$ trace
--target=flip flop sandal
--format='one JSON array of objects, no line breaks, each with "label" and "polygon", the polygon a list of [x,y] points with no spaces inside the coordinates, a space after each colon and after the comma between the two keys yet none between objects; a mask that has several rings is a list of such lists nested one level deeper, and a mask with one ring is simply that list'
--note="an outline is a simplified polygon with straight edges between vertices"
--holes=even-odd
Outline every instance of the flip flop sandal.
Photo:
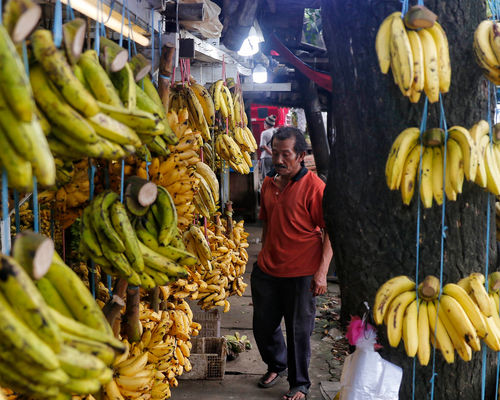
[{"label": "flip flop sandal", "polygon": [[274,371],[269,371],[264,374],[259,380],[258,382],[258,386],[262,388],[269,388],[273,386],[279,381],[281,377],[286,376],[286,370],[283,371],[279,372],[278,371],[276,376],[270,381],[266,383],[265,382],[269,379],[270,375],[274,372],[277,373]]},{"label": "flip flop sandal", "polygon": [[308,389],[304,386],[299,386],[297,387],[291,388],[284,396],[286,397],[284,398],[290,399],[294,397],[298,392],[302,392],[304,395],[303,399],[305,400],[307,399]]}]

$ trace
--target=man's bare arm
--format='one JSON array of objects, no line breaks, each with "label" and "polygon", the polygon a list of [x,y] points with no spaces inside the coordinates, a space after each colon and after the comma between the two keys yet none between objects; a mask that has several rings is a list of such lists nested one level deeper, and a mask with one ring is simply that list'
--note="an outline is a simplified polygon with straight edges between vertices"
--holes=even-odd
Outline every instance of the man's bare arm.
[{"label": "man's bare arm", "polygon": [[322,249],[322,257],[320,265],[313,277],[313,280],[311,286],[311,290],[314,296],[325,294],[327,290],[327,280],[326,278],[331,260],[333,255],[333,252],[329,238],[329,236],[325,229],[322,232],[322,240],[323,244]]}]

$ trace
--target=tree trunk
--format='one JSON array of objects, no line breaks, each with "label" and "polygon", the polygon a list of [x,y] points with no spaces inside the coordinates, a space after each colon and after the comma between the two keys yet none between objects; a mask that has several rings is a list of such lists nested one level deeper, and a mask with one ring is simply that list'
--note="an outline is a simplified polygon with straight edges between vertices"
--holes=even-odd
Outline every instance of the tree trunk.
[{"label": "tree trunk", "polygon": [[[332,150],[324,205],[326,225],[332,241],[341,290],[343,322],[347,322],[350,315],[360,315],[363,300],[372,305],[375,293],[379,286],[391,277],[403,274],[415,278],[416,255],[417,193],[409,207],[403,205],[399,191],[389,191],[385,182],[385,164],[390,147],[398,133],[407,127],[419,125],[423,108],[423,98],[416,106],[403,98],[390,75],[384,75],[379,71],[374,42],[379,25],[386,16],[402,7],[399,1],[352,0],[334,1],[322,0],[324,34],[328,49],[333,81],[332,106],[335,134],[335,144]],[[474,31],[481,20],[486,18],[485,2],[473,2],[457,0],[428,0],[425,5],[436,13],[449,38],[452,69],[451,91],[443,97],[448,126],[461,125],[467,128],[487,116],[487,84],[474,60],[472,41]],[[474,271],[485,271],[485,262],[488,194],[474,184],[466,183],[456,202],[446,202],[444,261],[443,283],[454,282]],[[435,400],[460,398],[479,399],[481,391],[481,354],[476,352],[471,362],[456,361],[453,365],[446,365],[438,350],[436,358]],[[423,209],[421,220],[419,282],[429,273],[439,276],[442,208],[435,205],[430,209]],[[380,355],[405,369],[399,398],[412,399],[412,360],[406,356],[402,342],[398,349],[390,348],[385,335],[385,326],[378,328],[379,341],[384,347]],[[433,361],[426,367],[416,366],[415,399],[428,398]],[[486,399],[493,399],[495,390],[495,355],[488,350]],[[491,217],[490,272],[496,264],[494,198],[490,195]],[[429,105],[428,127],[437,127],[439,123],[439,105]]]},{"label": "tree trunk", "polygon": [[317,86],[315,83],[304,76],[298,76],[302,94],[307,101],[304,102],[304,107],[311,143],[313,153],[318,176],[325,181],[328,175],[328,163],[330,151],[320,105]]}]

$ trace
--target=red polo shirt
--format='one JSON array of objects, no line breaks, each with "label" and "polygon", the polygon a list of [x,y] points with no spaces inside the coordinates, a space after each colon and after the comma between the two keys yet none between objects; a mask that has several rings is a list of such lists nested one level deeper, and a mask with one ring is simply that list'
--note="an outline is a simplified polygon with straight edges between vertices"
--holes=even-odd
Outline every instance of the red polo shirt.
[{"label": "red polo shirt", "polygon": [[265,243],[258,257],[258,266],[267,274],[278,277],[295,277],[313,275],[319,268],[322,256],[322,237],[320,228],[324,228],[322,201],[325,184],[318,176],[304,168],[293,178],[281,192],[272,177],[266,176],[261,189],[261,206],[259,218],[267,222],[267,229]]}]

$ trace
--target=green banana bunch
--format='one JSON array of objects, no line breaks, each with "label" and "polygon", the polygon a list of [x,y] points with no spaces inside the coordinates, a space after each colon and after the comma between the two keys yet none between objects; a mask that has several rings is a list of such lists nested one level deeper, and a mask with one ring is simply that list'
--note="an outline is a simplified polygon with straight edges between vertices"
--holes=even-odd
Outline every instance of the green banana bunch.
[{"label": "green banana bunch", "polygon": [[177,216],[174,203],[168,192],[163,187],[158,187],[156,200],[151,206],[143,207],[144,211],[138,217],[136,207],[139,203],[138,198],[124,205],[118,201],[118,195],[111,191],[105,191],[96,196],[93,200],[84,210],[81,221],[80,251],[84,256],[93,260],[109,275],[125,277],[130,284],[150,289],[158,285],[165,285],[169,280],[187,276],[187,270],[181,265],[194,265],[198,260],[183,248],[179,248],[173,245],[177,230]]},{"label": "green banana bunch", "polygon": [[[0,273],[2,277],[0,284],[0,335],[2,339],[0,345],[0,385],[34,398],[41,399],[64,395],[96,393],[101,387],[112,379],[112,370],[108,367],[112,364],[116,352],[122,353],[125,349],[121,341],[115,339],[105,318],[92,296],[78,277],[53,251],[53,247],[45,244],[51,239],[32,233],[18,236],[13,249],[14,258],[1,254]],[[31,279],[42,270],[47,270],[45,276],[40,279],[41,285]],[[39,290],[42,285],[50,290]],[[48,300],[53,307],[62,309],[58,310],[48,305]],[[85,343],[86,347],[78,343]]]}]

